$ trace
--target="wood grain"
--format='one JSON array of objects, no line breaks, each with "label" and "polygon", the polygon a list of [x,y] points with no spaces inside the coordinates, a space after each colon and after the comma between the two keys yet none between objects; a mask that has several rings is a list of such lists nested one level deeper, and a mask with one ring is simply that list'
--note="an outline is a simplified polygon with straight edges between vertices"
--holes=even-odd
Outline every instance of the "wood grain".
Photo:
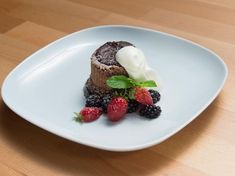
[{"label": "wood grain", "polygon": [[184,176],[235,175],[235,60],[234,56],[235,46],[235,2],[231,0],[153,0],[143,0],[129,1],[123,0],[113,1],[103,0],[99,1],[91,0],[0,0],[0,86],[7,74],[26,57],[47,44],[67,34],[87,27],[106,24],[123,24],[143,26],[174,34],[191,40],[201,44],[217,52],[225,61],[229,69],[229,74],[226,84],[217,99],[194,121],[174,136],[162,143],[147,149],[134,152],[117,153],[98,150],[71,142],[47,132],[27,122],[15,114],[0,100],[0,175],[23,176],[51,175],[49,176],[78,175],[90,176],[94,175],[135,176]]}]

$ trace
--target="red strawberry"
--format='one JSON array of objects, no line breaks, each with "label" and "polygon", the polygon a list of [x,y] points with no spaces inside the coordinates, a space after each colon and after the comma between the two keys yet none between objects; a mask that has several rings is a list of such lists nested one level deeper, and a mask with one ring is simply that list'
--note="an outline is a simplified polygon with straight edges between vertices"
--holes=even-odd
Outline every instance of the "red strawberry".
[{"label": "red strawberry", "polygon": [[127,100],[122,97],[114,97],[108,105],[107,110],[107,115],[109,119],[109,120],[113,121],[117,121],[123,118],[127,111],[128,105],[128,104]]},{"label": "red strawberry", "polygon": [[152,105],[153,103],[153,101],[151,95],[148,90],[140,87],[135,87],[134,90],[134,96],[135,100],[142,104],[147,105]]},{"label": "red strawberry", "polygon": [[81,122],[91,122],[98,119],[102,113],[102,110],[100,108],[94,107],[84,107],[79,113],[75,113],[76,115],[75,120]]}]

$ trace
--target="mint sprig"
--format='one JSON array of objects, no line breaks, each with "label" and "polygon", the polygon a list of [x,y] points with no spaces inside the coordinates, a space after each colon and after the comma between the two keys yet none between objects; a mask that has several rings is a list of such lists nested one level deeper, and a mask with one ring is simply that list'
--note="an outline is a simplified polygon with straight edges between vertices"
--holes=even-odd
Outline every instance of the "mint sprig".
[{"label": "mint sprig", "polygon": [[157,87],[156,83],[154,82],[156,81],[150,80],[146,80],[148,81],[140,82],[136,82],[136,85],[142,87]]},{"label": "mint sprig", "polygon": [[130,78],[123,75],[117,75],[113,76],[106,80],[106,83],[109,87],[119,89],[124,89],[138,86],[139,87],[157,87],[156,82],[152,80],[148,80],[143,82],[138,82],[133,79]]},{"label": "mint sprig", "polygon": [[107,85],[112,88],[123,89],[133,87],[132,79],[129,78],[125,76],[121,75],[116,75],[118,76],[113,76],[106,80]]}]

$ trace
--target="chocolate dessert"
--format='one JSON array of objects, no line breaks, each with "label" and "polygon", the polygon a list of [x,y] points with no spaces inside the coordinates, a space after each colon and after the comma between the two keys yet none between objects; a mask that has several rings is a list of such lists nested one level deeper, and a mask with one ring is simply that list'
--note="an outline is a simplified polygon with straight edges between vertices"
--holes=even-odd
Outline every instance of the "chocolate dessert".
[{"label": "chocolate dessert", "polygon": [[110,77],[114,75],[123,75],[128,76],[127,72],[126,71],[116,60],[115,56],[117,52],[117,51],[126,46],[132,46],[134,45],[130,43],[125,41],[114,41],[112,42],[108,42],[101,46],[92,54],[91,59],[91,74],[84,87],[84,93],[85,97],[86,97],[91,94],[96,94],[103,95],[111,92],[112,90],[111,88],[106,85],[106,80]]},{"label": "chocolate dessert", "polygon": [[125,114],[136,112],[140,115],[148,119],[154,119],[159,117],[161,113],[161,107],[155,104],[160,100],[160,95],[158,91],[148,88],[153,87],[158,87],[154,79],[156,78],[154,70],[147,64],[147,60],[143,52],[132,44],[125,41],[114,41],[112,42],[108,42],[99,47],[91,56],[91,72],[90,76],[86,82],[84,88],[84,94],[86,98],[85,105],[79,112],[75,113],[74,119],[79,122],[91,122],[96,120],[101,117],[102,114],[107,114],[108,121],[117,122],[125,118]]}]

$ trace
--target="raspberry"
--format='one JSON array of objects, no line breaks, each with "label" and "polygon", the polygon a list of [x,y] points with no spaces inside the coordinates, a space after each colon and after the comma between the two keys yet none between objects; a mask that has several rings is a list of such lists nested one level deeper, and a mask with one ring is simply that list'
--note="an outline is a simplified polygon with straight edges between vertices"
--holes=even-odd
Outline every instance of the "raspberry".
[{"label": "raspberry", "polygon": [[88,107],[101,107],[101,102],[102,100],[100,96],[98,95],[92,94],[94,95],[91,95],[87,98],[85,106]]},{"label": "raspberry", "polygon": [[139,107],[140,103],[135,100],[129,100],[128,103],[128,108],[127,113],[129,113],[136,112]]},{"label": "raspberry", "polygon": [[149,89],[151,90],[148,90],[152,98],[154,104],[158,102],[159,101],[161,96],[159,92],[155,90]]},{"label": "raspberry", "polygon": [[158,117],[161,113],[161,108],[159,106],[153,105],[146,105],[142,107],[139,112],[141,116],[143,116],[149,119],[153,119]]}]

